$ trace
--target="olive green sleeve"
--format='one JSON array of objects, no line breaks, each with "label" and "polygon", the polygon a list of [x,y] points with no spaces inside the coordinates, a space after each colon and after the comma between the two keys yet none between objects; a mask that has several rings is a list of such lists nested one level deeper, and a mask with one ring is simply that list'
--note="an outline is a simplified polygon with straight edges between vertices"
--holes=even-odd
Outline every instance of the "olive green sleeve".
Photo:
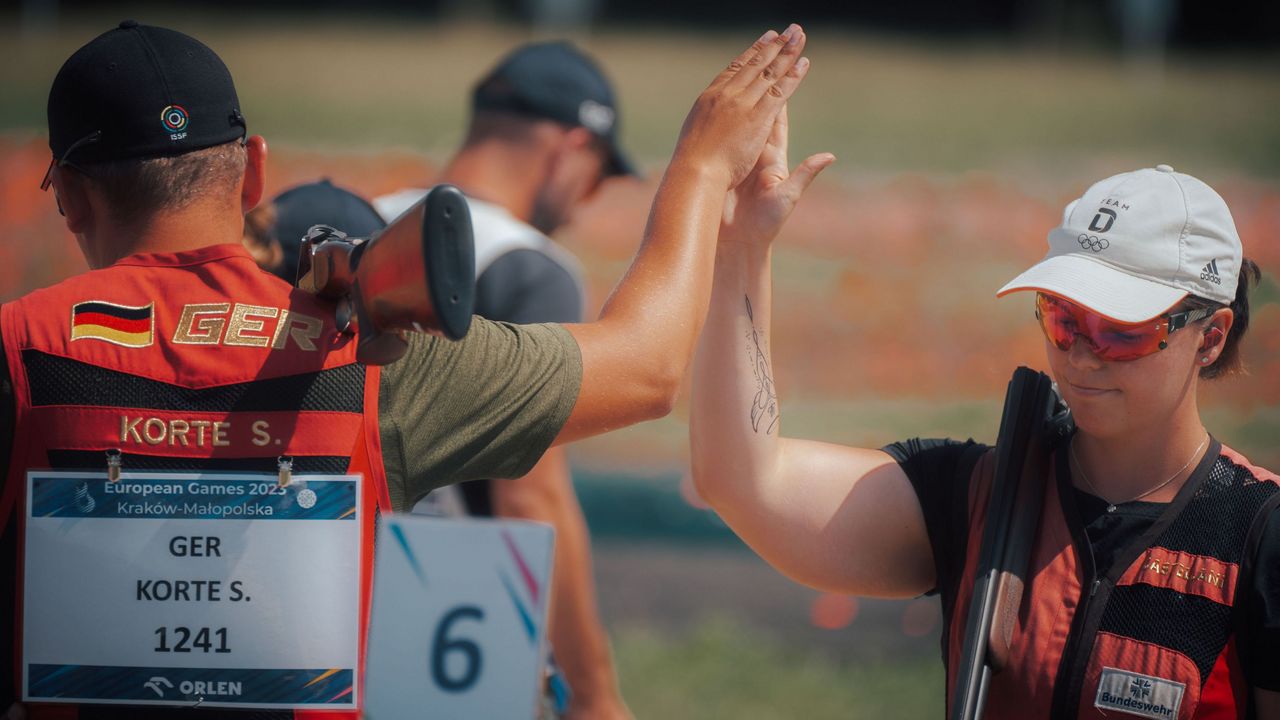
[{"label": "olive green sleeve", "polygon": [[578,346],[567,330],[557,324],[515,325],[474,318],[468,335],[458,342],[412,333],[409,351],[402,359],[383,368],[379,390],[379,427],[391,501],[395,510],[407,510],[424,495],[438,487],[468,480],[525,476],[560,432],[575,404],[581,383],[582,367]]}]

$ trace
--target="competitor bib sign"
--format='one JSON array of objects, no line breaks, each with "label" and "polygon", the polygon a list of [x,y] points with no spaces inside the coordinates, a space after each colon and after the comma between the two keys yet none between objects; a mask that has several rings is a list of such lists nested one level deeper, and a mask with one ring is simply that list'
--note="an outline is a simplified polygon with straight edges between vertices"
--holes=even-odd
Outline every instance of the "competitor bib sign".
[{"label": "competitor bib sign", "polygon": [[533,719],[539,702],[554,532],[550,526],[529,522],[468,519],[464,521],[403,515],[386,516],[379,530],[367,667],[365,717],[371,720],[480,718]]},{"label": "competitor bib sign", "polygon": [[355,709],[359,647],[359,476],[296,476],[289,487],[279,487],[276,474],[123,473],[119,482],[108,482],[104,472],[28,472],[23,608],[24,700],[45,702],[186,705],[269,708]]}]

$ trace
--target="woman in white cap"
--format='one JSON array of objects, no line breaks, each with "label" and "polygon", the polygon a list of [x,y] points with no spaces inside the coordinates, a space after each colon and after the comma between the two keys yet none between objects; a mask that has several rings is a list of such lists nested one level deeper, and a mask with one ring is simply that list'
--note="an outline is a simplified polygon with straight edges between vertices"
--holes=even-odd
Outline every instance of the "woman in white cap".
[{"label": "woman in white cap", "polygon": [[[998,292],[1029,294],[1046,337],[1047,364],[1075,418],[1076,432],[1052,457],[1024,598],[1011,637],[1009,660],[991,682],[985,718],[1077,718],[1110,716],[1164,718],[1280,717],[1280,523],[1278,478],[1212,438],[1200,419],[1196,394],[1201,381],[1240,370],[1239,345],[1249,322],[1248,289],[1260,279],[1257,266],[1245,258],[1227,204],[1204,182],[1162,166],[1114,176],[1095,184],[1066,209],[1062,225],[1050,233],[1048,256]],[[721,234],[713,301],[695,365],[691,441],[694,479],[701,494],[744,540],[775,567],[802,583],[831,592],[888,597],[941,593],[946,621],[943,642],[949,689],[954,687],[994,462],[994,449],[974,442],[911,439],[880,449],[861,449],[783,437],[770,360],[770,245],[805,184],[787,175],[784,132],[780,132],[752,178],[732,193]]]}]

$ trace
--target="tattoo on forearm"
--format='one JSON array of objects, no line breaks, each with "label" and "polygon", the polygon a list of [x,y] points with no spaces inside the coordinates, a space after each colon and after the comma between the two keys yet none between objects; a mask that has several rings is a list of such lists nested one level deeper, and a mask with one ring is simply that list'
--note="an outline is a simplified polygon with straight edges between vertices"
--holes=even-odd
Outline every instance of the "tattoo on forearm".
[{"label": "tattoo on forearm", "polygon": [[749,337],[753,345],[747,352],[757,384],[757,391],[752,404],[750,413],[753,430],[759,433],[763,424],[766,434],[771,434],[778,425],[780,417],[774,383],[759,333],[755,325],[753,311],[749,297],[744,295],[745,304],[750,326]]}]

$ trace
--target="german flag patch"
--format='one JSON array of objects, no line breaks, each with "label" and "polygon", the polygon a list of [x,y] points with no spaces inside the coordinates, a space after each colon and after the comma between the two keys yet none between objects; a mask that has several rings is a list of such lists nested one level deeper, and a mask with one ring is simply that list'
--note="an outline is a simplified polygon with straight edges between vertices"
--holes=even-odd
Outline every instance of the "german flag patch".
[{"label": "german flag patch", "polygon": [[75,304],[72,311],[71,340],[96,339],[127,347],[146,347],[152,345],[154,334],[154,324],[153,303],[140,307],[135,307],[99,301],[88,301]]}]

